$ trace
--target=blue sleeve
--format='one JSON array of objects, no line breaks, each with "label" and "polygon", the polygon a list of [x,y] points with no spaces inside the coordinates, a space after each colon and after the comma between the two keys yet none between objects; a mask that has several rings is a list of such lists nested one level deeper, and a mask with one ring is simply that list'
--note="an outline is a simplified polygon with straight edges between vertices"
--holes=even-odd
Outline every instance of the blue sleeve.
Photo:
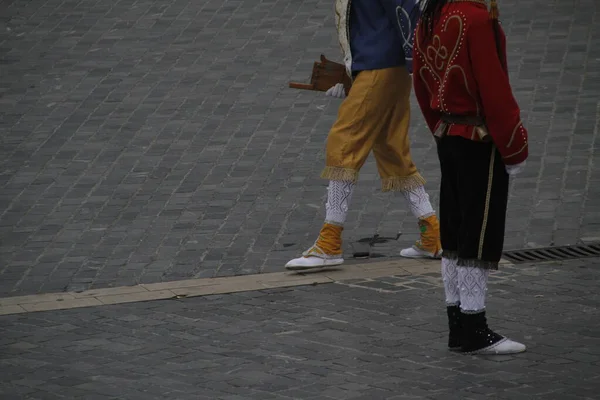
[{"label": "blue sleeve", "polygon": [[419,5],[419,0],[379,0],[387,14],[397,28],[398,34],[402,42],[403,51],[407,69],[412,74],[412,54],[415,30],[420,16],[421,11]]}]

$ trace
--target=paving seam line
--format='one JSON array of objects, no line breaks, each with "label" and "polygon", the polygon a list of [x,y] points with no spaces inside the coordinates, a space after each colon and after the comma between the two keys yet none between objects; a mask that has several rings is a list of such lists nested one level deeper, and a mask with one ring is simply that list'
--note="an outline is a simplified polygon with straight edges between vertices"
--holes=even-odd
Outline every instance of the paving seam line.
[{"label": "paving seam line", "polygon": [[[376,278],[392,276],[420,275],[439,271],[439,260],[395,259],[390,261],[355,264],[334,268],[325,269],[311,273],[302,273],[280,272],[225,277],[184,280],[89,290],[81,292],[50,293],[0,298],[0,315],[5,315],[108,305],[168,299],[175,299],[269,289],[341,282],[348,280]],[[510,264],[503,260],[502,264]]]}]

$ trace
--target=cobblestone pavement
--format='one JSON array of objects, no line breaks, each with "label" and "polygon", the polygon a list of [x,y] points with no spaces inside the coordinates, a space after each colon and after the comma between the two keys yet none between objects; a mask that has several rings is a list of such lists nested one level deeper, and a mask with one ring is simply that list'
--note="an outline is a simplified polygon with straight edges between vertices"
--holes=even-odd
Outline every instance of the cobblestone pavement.
[{"label": "cobblestone pavement", "polygon": [[514,356],[479,357],[454,354],[446,350],[446,325],[439,273],[341,282],[333,284],[184,299],[0,317],[0,397],[8,399],[170,399],[261,399],[462,399],[597,399],[600,386],[600,297],[597,290],[600,277],[600,259],[504,268],[492,278],[488,311],[491,325],[498,331],[528,344],[528,352]]},{"label": "cobblestone pavement", "polygon": [[[314,60],[322,53],[339,60],[331,0],[202,0],[0,0],[0,296],[158,282],[193,277],[223,276],[280,270],[284,263],[311,244],[322,222],[326,182],[316,179],[324,162],[324,143],[339,103],[318,93],[288,89],[288,80],[307,80]],[[531,136],[531,154],[527,170],[513,183],[506,247],[573,243],[583,237],[600,236],[600,176],[598,142],[600,79],[600,11],[596,0],[529,1],[504,0],[500,4],[504,26],[509,37],[511,78]],[[417,229],[400,196],[381,194],[374,164],[370,159],[363,171],[346,229],[346,254],[351,254],[353,242],[379,234],[383,238],[375,247],[376,256],[391,257],[416,238]],[[437,204],[438,162],[418,110],[413,110],[413,157],[429,181],[428,188]],[[395,241],[399,229],[405,234]]]}]

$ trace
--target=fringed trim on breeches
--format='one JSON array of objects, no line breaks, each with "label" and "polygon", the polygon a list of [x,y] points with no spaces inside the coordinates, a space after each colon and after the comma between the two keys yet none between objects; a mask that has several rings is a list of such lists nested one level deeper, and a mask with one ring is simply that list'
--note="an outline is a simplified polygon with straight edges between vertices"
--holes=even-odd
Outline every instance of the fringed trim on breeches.
[{"label": "fringed trim on breeches", "polygon": [[467,267],[485,269],[494,270],[498,270],[499,262],[487,261],[475,259],[465,259],[458,257],[458,266],[463,267]]},{"label": "fringed trim on breeches", "polygon": [[458,253],[457,251],[449,250],[445,250],[444,248],[442,255],[443,258],[446,258],[452,260],[457,260],[458,258]]},{"label": "fringed trim on breeches", "polygon": [[333,167],[327,166],[323,170],[320,176],[322,178],[330,180],[343,181],[350,181],[355,184],[358,179],[359,171],[348,168],[337,167]]},{"label": "fringed trim on breeches", "polygon": [[498,270],[499,262],[486,261],[482,260],[474,259],[466,259],[459,257],[458,251],[450,250],[443,250],[442,257],[452,260],[457,260],[457,265],[461,267],[468,267],[486,269],[494,270]]},{"label": "fringed trim on breeches", "polygon": [[423,186],[426,182],[419,172],[417,172],[412,175],[404,177],[391,177],[382,179],[382,192],[393,191],[403,191],[413,189],[420,186]]},{"label": "fringed trim on breeches", "polygon": [[[420,173],[417,172],[409,176],[401,177],[391,177],[382,179],[382,191],[404,191],[416,188],[424,185],[426,182]],[[324,179],[332,180],[357,182],[359,174],[359,171],[349,168],[327,166],[322,170],[320,177]]]}]

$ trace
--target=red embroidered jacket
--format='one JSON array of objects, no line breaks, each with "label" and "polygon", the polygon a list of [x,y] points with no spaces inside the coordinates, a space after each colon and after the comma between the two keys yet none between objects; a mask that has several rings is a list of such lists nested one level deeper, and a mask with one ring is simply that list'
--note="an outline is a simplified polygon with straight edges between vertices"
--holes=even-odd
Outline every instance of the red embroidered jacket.
[{"label": "red embroidered jacket", "polygon": [[[493,27],[485,4],[464,1],[449,3],[445,6],[430,38],[425,39],[424,33],[418,25],[413,52],[413,77],[415,93],[420,107],[430,130],[435,133],[442,122],[440,118],[444,114],[459,116],[476,116],[484,118],[487,130],[507,165],[522,163],[528,156],[527,132],[520,119],[520,110],[511,90],[506,64],[499,59]],[[481,140],[474,125],[450,124],[446,133],[450,135],[459,136],[474,140]],[[503,31],[499,29],[501,51],[506,61],[506,43]]]}]

